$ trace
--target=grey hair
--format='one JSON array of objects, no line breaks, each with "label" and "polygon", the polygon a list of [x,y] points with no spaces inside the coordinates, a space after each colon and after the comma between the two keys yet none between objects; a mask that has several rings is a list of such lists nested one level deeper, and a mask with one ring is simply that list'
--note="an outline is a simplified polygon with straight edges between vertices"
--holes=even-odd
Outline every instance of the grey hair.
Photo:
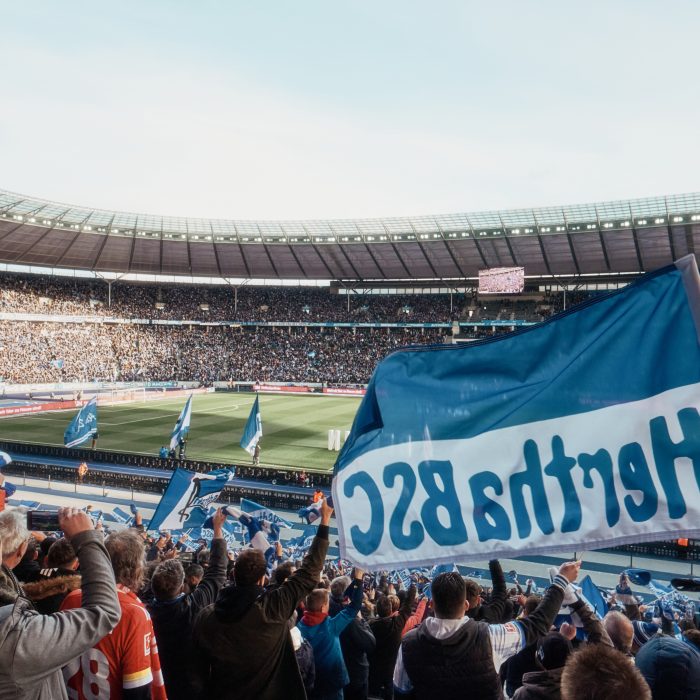
[{"label": "grey hair", "polygon": [[2,544],[3,557],[13,553],[23,544],[28,541],[30,537],[30,533],[26,525],[26,513],[16,510],[6,510],[0,513],[0,540]]},{"label": "grey hair", "polygon": [[331,594],[335,597],[338,598],[342,597],[345,592],[350,585],[351,584],[351,580],[349,576],[340,576],[333,579],[330,585]]}]

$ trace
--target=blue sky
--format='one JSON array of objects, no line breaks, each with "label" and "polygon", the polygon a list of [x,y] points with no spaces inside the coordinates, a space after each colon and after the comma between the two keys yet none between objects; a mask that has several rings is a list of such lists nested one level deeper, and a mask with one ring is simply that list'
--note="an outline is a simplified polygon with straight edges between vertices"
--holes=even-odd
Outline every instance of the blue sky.
[{"label": "blue sky", "polygon": [[36,0],[30,3],[2,3],[0,122],[1,188],[76,204],[162,214],[242,218],[314,218],[421,214],[571,203],[699,190],[696,158],[699,148],[696,29],[700,24],[700,4],[689,1],[526,2],[308,1],[121,0],[117,3]]}]

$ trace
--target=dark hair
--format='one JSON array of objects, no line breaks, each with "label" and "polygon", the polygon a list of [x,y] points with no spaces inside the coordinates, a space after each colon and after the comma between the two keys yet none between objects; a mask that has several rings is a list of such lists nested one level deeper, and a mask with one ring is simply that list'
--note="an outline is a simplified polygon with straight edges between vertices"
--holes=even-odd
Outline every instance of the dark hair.
[{"label": "dark hair", "polygon": [[393,610],[391,601],[389,596],[383,596],[376,602],[376,612],[379,617],[388,617],[392,614]]},{"label": "dark hair", "polygon": [[49,568],[55,568],[64,567],[72,563],[77,557],[75,550],[66,538],[61,538],[53,543],[48,550],[47,559],[47,564]]},{"label": "dark hair", "polygon": [[[43,558],[47,557],[50,547],[59,539],[54,536],[48,536],[39,543],[39,556]],[[42,563],[43,566],[43,560]]]},{"label": "dark hair", "polygon": [[540,597],[536,595],[531,595],[527,597],[527,598],[523,607],[523,610],[526,615],[529,615],[537,608],[541,601]]},{"label": "dark hair", "polygon": [[572,654],[567,661],[561,678],[561,692],[562,700],[601,700],[618,697],[630,697],[636,700],[651,700],[651,692],[641,673],[623,653],[604,644],[591,644]]},{"label": "dark hair", "polygon": [[283,584],[293,573],[294,565],[291,561],[287,561],[278,565],[276,569],[273,571],[272,578],[272,583],[279,586]]},{"label": "dark hair", "polygon": [[266,562],[264,556],[260,550],[254,549],[245,549],[239,555],[235,563],[233,568],[236,585],[241,586],[255,585],[266,574]]},{"label": "dark hair", "polygon": [[[431,588],[435,613],[437,617],[449,619],[455,618],[463,616],[466,597],[467,586],[465,580],[458,572],[449,572],[439,574],[434,580]],[[475,585],[477,585],[473,582],[468,582]]]},{"label": "dark hair", "polygon": [[464,579],[465,585],[465,599],[470,602],[470,607],[475,607],[476,603],[475,601],[482,593],[482,587],[477,583],[471,579]]},{"label": "dark hair", "polygon": [[194,562],[190,562],[184,569],[184,573],[186,580],[195,577],[201,579],[204,575],[204,570],[202,566]]},{"label": "dark hair", "polygon": [[158,565],[151,579],[151,589],[154,595],[158,600],[165,601],[171,600],[177,597],[181,592],[185,577],[184,570],[180,561],[174,559],[165,561]]},{"label": "dark hair", "polygon": [[30,537],[27,543],[27,547],[21,561],[23,563],[29,562],[33,560],[38,551],[38,547],[37,542],[34,537]]},{"label": "dark hair", "polygon": [[116,582],[125,586],[136,593],[141,587],[145,563],[145,552],[142,539],[134,530],[123,530],[109,535],[105,541],[105,546],[111,560]]}]

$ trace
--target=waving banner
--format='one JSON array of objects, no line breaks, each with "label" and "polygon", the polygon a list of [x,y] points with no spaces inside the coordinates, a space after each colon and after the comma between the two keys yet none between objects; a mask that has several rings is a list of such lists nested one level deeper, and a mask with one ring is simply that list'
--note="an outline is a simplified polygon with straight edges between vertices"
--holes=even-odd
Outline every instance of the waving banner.
[{"label": "waving banner", "polygon": [[402,350],[389,356],[377,366],[335,467],[333,491],[338,521],[341,556],[365,568],[390,568],[597,547],[700,534],[700,280],[694,256],[688,256],[618,291],[591,300],[538,325],[488,341]]},{"label": "waving banner", "polygon": [[204,473],[191,472],[181,468],[176,468],[166,489],[149,523],[149,530],[171,529],[175,530],[202,527],[209,516],[210,506],[219,499],[222,491],[234,475],[232,470],[224,468]]},{"label": "waving banner", "polygon": [[97,409],[97,397],[93,397],[83,406],[72,420],[66,429],[64,435],[64,445],[69,448],[79,446],[93,437],[98,432]]}]

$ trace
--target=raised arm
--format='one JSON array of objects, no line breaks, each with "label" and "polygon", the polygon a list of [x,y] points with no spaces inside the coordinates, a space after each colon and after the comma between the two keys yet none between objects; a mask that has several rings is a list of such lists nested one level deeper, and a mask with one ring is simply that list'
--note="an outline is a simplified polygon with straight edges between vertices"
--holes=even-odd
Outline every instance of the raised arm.
[{"label": "raised arm", "polygon": [[490,603],[482,604],[483,612],[483,620],[490,623],[499,623],[504,622],[504,611],[508,602],[508,597],[505,577],[501,566],[499,560],[491,560],[488,564],[493,585]]},{"label": "raised arm", "polygon": [[296,571],[279,587],[264,594],[261,601],[268,617],[280,620],[286,620],[291,616],[298,604],[319,582],[329,544],[329,522],[333,511],[324,498],[321,507],[321,522],[310,548],[303,560],[301,567]]},{"label": "raised arm", "polygon": [[25,680],[48,676],[92,647],[113,629],[119,621],[121,614],[111,562],[104,546],[102,534],[95,531],[90,517],[84,512],[74,508],[59,509],[59,522],[64,534],[70,541],[79,559],[82,579],[82,604],[80,608],[48,615],[24,613],[28,617],[17,637],[14,666],[17,682],[21,686]]},{"label": "raised arm", "polygon": [[228,560],[226,543],[223,537],[223,525],[227,515],[220,507],[213,516],[213,530],[214,534],[211,545],[209,564],[200,583],[190,595],[190,600],[194,610],[199,610],[215,602],[219,590],[225,585]]}]

